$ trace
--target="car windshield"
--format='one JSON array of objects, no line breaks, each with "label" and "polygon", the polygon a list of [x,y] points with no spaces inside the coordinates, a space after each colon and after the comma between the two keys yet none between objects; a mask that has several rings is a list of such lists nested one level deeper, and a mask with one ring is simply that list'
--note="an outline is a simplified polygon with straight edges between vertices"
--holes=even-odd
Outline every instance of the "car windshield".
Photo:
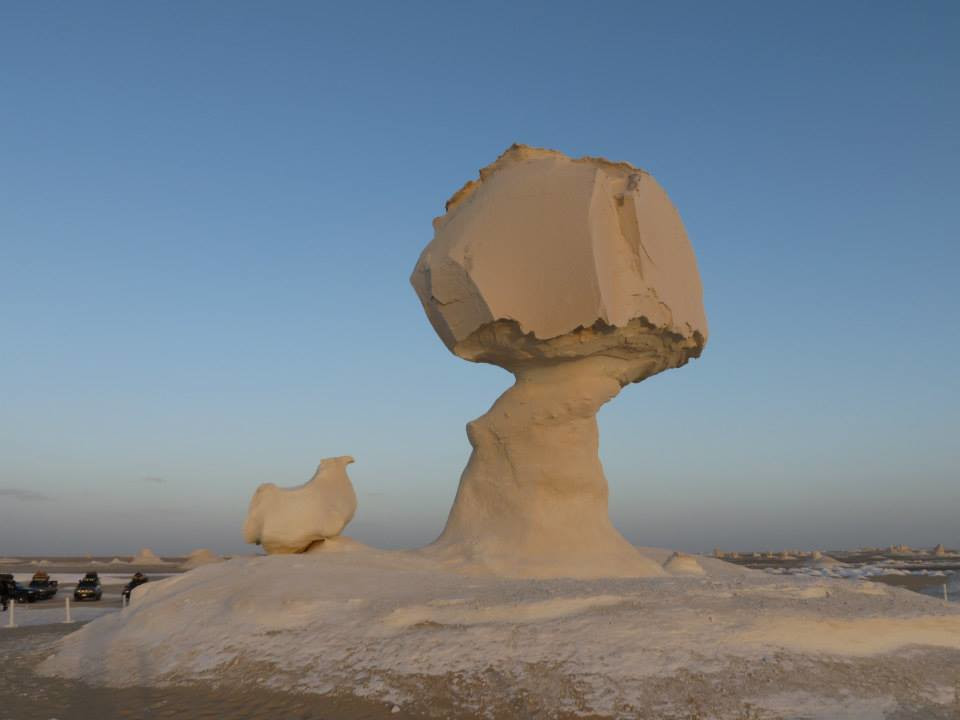
[{"label": "car windshield", "polygon": [[97,581],[93,580],[81,580],[78,587],[94,587],[97,585]]}]

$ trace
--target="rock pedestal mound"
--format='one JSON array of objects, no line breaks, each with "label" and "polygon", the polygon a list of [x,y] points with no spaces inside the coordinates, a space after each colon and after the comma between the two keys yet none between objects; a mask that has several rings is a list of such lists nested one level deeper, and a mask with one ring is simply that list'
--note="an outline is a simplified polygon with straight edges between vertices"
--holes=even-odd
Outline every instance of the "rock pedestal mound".
[{"label": "rock pedestal mound", "polygon": [[322,459],[313,478],[303,485],[292,488],[281,488],[272,483],[260,485],[251,500],[244,528],[245,542],[263,545],[268,554],[305,552],[313,543],[338,536],[353,517],[357,506],[357,498],[345,468],[355,460],[349,456]]},{"label": "rock pedestal mound", "polygon": [[591,158],[572,159],[558,152],[514,145],[451,198],[445,215],[434,221],[435,234],[418,261],[410,279],[433,327],[451,352],[467,360],[497,364],[513,373],[517,380],[482,417],[468,424],[467,433],[473,449],[443,534],[427,551],[478,565],[498,574],[526,577],[574,576],[579,577],[659,575],[663,568],[641,556],[609,523],[607,485],[598,456],[597,411],[625,386],[700,356],[708,334],[695,258],[679,216],[663,189],[648,173],[627,164]]}]

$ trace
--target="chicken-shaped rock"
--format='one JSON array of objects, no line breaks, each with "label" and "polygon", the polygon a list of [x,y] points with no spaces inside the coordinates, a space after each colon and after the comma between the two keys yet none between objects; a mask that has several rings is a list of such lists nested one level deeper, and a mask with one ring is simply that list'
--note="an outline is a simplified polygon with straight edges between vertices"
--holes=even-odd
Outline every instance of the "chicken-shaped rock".
[{"label": "chicken-shaped rock", "polygon": [[322,459],[313,478],[305,484],[291,488],[282,488],[272,483],[265,483],[258,487],[251,501],[244,527],[245,542],[262,545],[268,554],[288,554],[305,552],[312,544],[338,536],[352,519],[357,508],[357,498],[345,467],[355,461],[350,455]]}]

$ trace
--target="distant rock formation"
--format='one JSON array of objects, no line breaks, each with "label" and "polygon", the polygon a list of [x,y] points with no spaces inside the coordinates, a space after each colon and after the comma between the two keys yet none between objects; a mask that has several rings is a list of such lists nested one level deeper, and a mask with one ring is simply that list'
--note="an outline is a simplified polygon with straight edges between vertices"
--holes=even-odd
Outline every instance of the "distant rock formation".
[{"label": "distant rock formation", "polygon": [[828,555],[823,554],[820,550],[815,550],[810,555],[805,564],[812,567],[827,567],[839,565],[845,565],[842,562]]},{"label": "distant rock formation", "polygon": [[192,569],[199,566],[222,561],[222,558],[208,549],[196,549],[189,554],[180,566],[185,569]]},{"label": "distant rock formation", "polygon": [[245,542],[262,545],[269,554],[303,553],[314,543],[338,536],[353,517],[357,506],[356,495],[346,471],[346,466],[355,461],[350,455],[322,459],[313,478],[303,485],[291,488],[282,488],[272,483],[260,484],[251,500],[244,528]]},{"label": "distant rock formation", "polygon": [[705,575],[705,570],[694,556],[679,552],[675,552],[663,563],[663,567],[668,573],[679,575]]},{"label": "distant rock formation", "polygon": [[157,555],[150,548],[141,548],[135,556],[131,559],[130,564],[139,565],[159,565],[166,564],[164,560]]},{"label": "distant rock formation", "polygon": [[699,357],[707,340],[707,327],[696,260],[679,215],[663,189],[647,172],[628,165],[589,157],[572,159],[558,152],[514,145],[447,201],[446,214],[434,221],[435,234],[416,264],[410,280],[435,331],[451,352],[467,360],[499,365],[515,375],[516,381],[483,416],[468,424],[467,433],[473,449],[442,536],[424,551],[450,561],[478,565],[497,574],[520,577],[583,577],[663,575],[662,566],[639,553],[611,524],[608,514],[608,488],[598,456],[597,410],[626,386]]},{"label": "distant rock formation", "polygon": [[943,544],[938,544],[933,550],[931,554],[937,557],[943,557],[948,554]]}]

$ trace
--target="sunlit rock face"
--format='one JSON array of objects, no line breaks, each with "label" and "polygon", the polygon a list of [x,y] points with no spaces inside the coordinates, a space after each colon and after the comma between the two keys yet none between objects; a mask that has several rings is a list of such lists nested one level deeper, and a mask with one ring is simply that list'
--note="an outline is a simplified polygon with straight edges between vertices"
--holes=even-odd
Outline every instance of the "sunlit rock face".
[{"label": "sunlit rock face", "polygon": [[272,483],[260,485],[252,498],[244,527],[244,538],[247,543],[261,544],[268,554],[284,554],[305,552],[314,544],[338,536],[353,517],[357,506],[357,498],[345,466],[355,461],[349,456],[322,459],[313,478],[303,485],[292,488],[282,488]]},{"label": "sunlit rock face", "polygon": [[663,190],[649,174],[630,165],[593,158],[570,159],[561,153],[514,145],[450,199],[446,214],[434,221],[435,236],[421,256],[410,279],[434,328],[450,351],[467,360],[497,364],[513,372],[517,382],[501,396],[487,414],[467,425],[473,450],[445,530],[430,550],[505,575],[546,576],[658,575],[664,569],[640,555],[611,525],[607,513],[607,486],[598,457],[596,411],[626,385],[699,357],[708,336],[695,257],[677,212]]},{"label": "sunlit rock face", "polygon": [[446,214],[434,221],[435,236],[420,257],[411,279],[430,321],[449,349],[464,358],[505,365],[539,357],[578,357],[617,349],[622,356],[634,350],[650,355],[644,336],[658,336],[664,344],[646,375],[680,365],[701,352],[708,336],[699,275],[692,249],[676,209],[653,176],[629,165],[595,158],[570,159],[561,153],[514,145],[449,200]]}]

